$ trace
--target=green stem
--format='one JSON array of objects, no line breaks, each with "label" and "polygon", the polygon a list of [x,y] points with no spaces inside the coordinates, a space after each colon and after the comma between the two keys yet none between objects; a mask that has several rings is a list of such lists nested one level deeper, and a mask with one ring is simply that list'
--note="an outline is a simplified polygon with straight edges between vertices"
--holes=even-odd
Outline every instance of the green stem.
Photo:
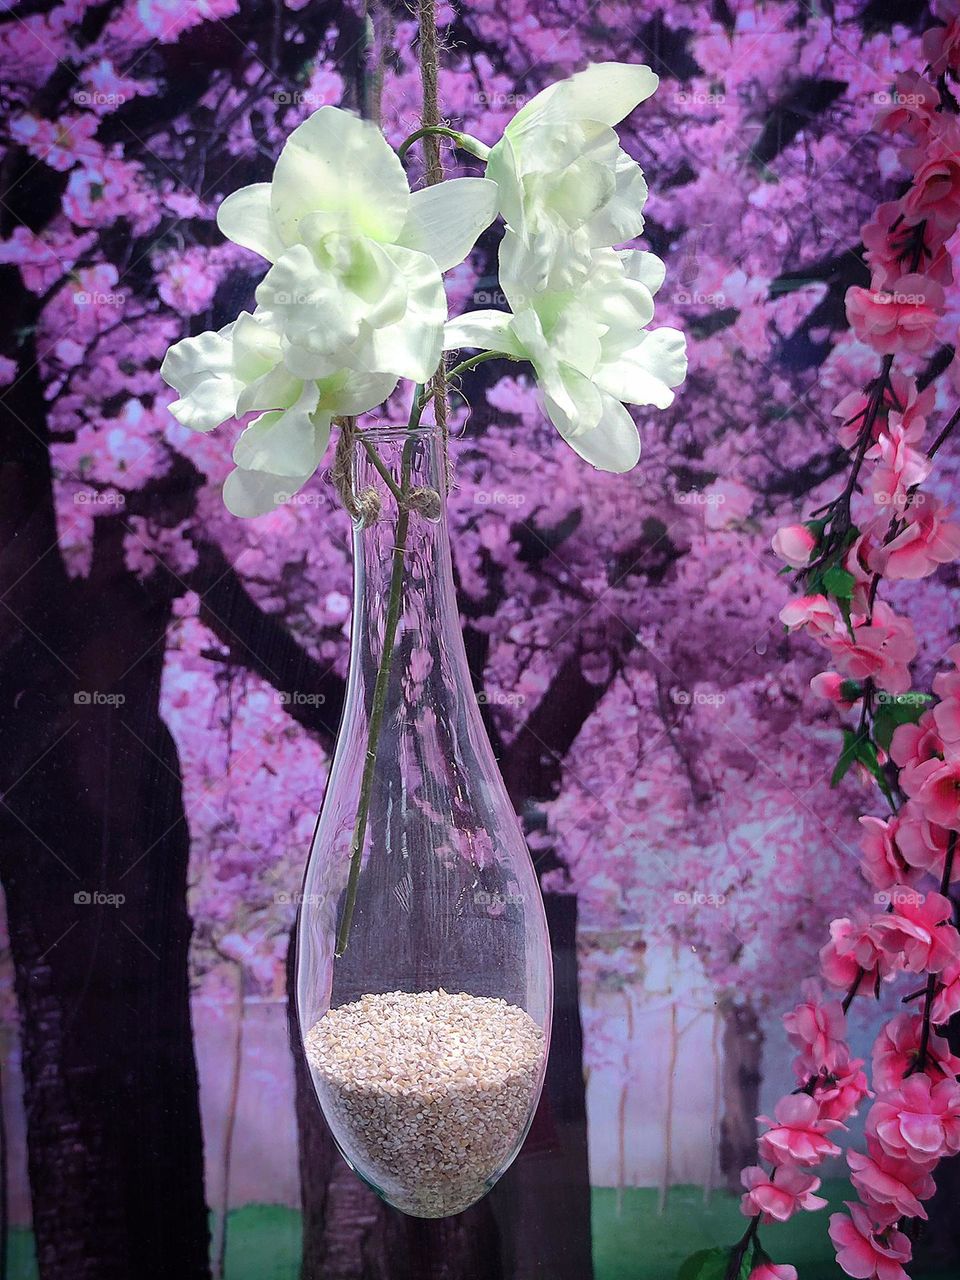
[{"label": "green stem", "polygon": [[408,136],[397,150],[398,156],[402,162],[413,143],[425,137],[432,136],[446,137],[453,140],[459,148],[468,152],[485,163],[488,158],[490,150],[484,143],[468,134],[440,125],[428,125],[417,130]]},{"label": "green stem", "polygon": [[501,358],[517,361],[518,357],[499,351],[485,351],[458,364],[447,371],[447,378],[450,379],[473,368],[490,359]]},{"label": "green stem", "polygon": [[422,385],[415,386],[408,424],[409,435],[404,447],[401,462],[401,477],[399,487],[393,480],[370,441],[363,442],[372,462],[397,500],[398,508],[382,651],[374,686],[356,820],[352,837],[346,897],[336,939],[335,956],[342,957],[347,947],[355,908],[382,724],[385,712],[402,601],[406,549],[411,509],[405,504],[410,490],[409,479],[412,460],[413,430],[418,425],[423,408]]}]

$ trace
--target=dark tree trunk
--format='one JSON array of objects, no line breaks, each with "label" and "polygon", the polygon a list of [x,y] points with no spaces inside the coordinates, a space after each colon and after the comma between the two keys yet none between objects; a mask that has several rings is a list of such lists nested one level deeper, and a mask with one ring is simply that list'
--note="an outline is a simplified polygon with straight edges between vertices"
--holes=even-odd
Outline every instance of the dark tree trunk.
[{"label": "dark tree trunk", "polygon": [[723,1004],[722,1073],[723,1113],[720,1126],[719,1165],[727,1187],[734,1192],[740,1190],[740,1171],[744,1166],[756,1163],[756,1117],[759,1113],[763,1035],[758,1016],[749,1001],[739,1002],[728,1000]]},{"label": "dark tree trunk", "polygon": [[[119,517],[99,520],[90,578],[69,580],[57,549],[41,390],[32,349],[22,361],[28,371],[6,396],[0,416],[0,532],[0,738],[11,746],[0,759],[0,859],[21,1023],[29,1167],[38,1258],[42,1280],[206,1280],[208,1230],[203,1191],[202,1140],[189,1010],[187,955],[191,927],[186,908],[188,841],[175,746],[159,714],[159,691],[170,599],[148,590],[124,568]],[[112,905],[95,895],[124,895]]]}]

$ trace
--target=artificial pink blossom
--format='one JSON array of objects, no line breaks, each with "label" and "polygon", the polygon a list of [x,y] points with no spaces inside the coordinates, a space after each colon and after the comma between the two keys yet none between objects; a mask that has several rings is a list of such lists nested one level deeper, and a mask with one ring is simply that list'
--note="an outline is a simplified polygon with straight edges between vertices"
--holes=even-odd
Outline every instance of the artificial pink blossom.
[{"label": "artificial pink blossom", "polygon": [[817,1075],[824,1068],[829,1071],[844,1060],[846,1053],[846,1019],[839,1000],[824,998],[816,983],[806,982],[803,989],[804,999],[793,1010],[784,1015],[783,1022],[790,1043],[800,1051],[800,1059],[809,1067],[808,1074]]},{"label": "artificial pink blossom", "polygon": [[855,1280],[910,1280],[901,1263],[910,1261],[912,1254],[911,1244],[907,1236],[889,1223],[877,1223],[867,1207],[854,1202],[846,1202],[850,1217],[839,1212],[830,1217],[829,1235],[837,1251],[837,1261],[842,1270]]},{"label": "artificial pink blossom", "polygon": [[949,962],[960,957],[960,936],[950,922],[953,915],[953,905],[949,898],[938,893],[924,894],[908,886],[898,885],[891,890],[891,910],[876,919],[873,927],[879,945],[908,970],[915,973],[940,972]]},{"label": "artificial pink blossom", "polygon": [[941,565],[960,557],[960,525],[947,519],[951,509],[934,496],[920,493],[902,513],[906,524],[894,538],[876,548],[871,557],[871,568],[891,580],[918,580],[930,575]]},{"label": "artificial pink blossom", "polygon": [[945,1025],[960,1009],[960,961],[952,961],[940,974],[941,984],[931,1006],[931,1020],[934,1025]]},{"label": "artificial pink blossom", "polygon": [[859,821],[863,829],[861,835],[861,847],[863,854],[860,870],[868,882],[878,889],[889,889],[895,884],[904,882],[908,877],[908,871],[898,844],[899,815],[893,815],[889,820],[871,816],[862,816]]},{"label": "artificial pink blossom", "polygon": [[960,66],[960,18],[954,17],[947,25],[930,27],[922,36],[922,48],[923,54],[929,64],[931,73],[935,76],[940,76],[949,69],[956,71]]},{"label": "artificial pink blossom", "polygon": [[791,599],[780,611],[779,618],[788,629],[794,630],[800,627],[807,627],[814,636],[832,636],[838,625],[838,619],[833,607],[824,595],[810,595]]},{"label": "artificial pink blossom", "polygon": [[836,1120],[844,1123],[855,1116],[863,1099],[871,1095],[866,1075],[863,1069],[863,1059],[847,1059],[836,1066],[831,1073],[822,1073],[816,1080],[813,1095],[818,1104],[821,1118],[827,1120]]},{"label": "artificial pink blossom", "polygon": [[757,1117],[759,1121],[769,1127],[759,1140],[759,1154],[762,1159],[776,1166],[793,1165],[810,1167],[819,1165],[825,1158],[840,1155],[840,1148],[826,1136],[830,1132],[844,1127],[840,1122],[821,1118],[818,1103],[808,1093],[787,1094],[779,1100],[774,1111],[774,1119],[764,1116]]},{"label": "artificial pink blossom", "polygon": [[930,711],[923,713],[916,723],[907,723],[897,727],[892,736],[890,746],[890,756],[901,771],[900,782],[909,795],[913,793],[911,779],[918,766],[943,755],[943,741],[939,735],[935,717]]},{"label": "artificial pink blossom", "polygon": [[775,533],[771,545],[774,553],[792,567],[801,568],[807,565],[816,546],[816,539],[807,526],[803,524],[796,524],[782,527]]},{"label": "artificial pink blossom", "polygon": [[822,697],[830,701],[842,711],[849,711],[860,699],[852,700],[846,696],[843,686],[849,683],[836,672],[822,672],[812,677],[810,681],[810,688],[815,696]]},{"label": "artificial pink blossom", "polygon": [[935,1185],[931,1172],[936,1163],[935,1159],[922,1163],[907,1159],[891,1157],[873,1139],[868,1139],[868,1150],[864,1153],[851,1148],[847,1154],[851,1182],[860,1197],[868,1206],[899,1215],[926,1219],[927,1215],[921,1202],[934,1195]]},{"label": "artificial pink blossom", "polygon": [[[897,1015],[884,1025],[874,1043],[872,1059],[874,1083],[878,1091],[887,1091],[895,1088],[916,1068],[922,1034],[922,1015],[904,1012]],[[928,1038],[925,1069],[935,1080],[945,1075],[955,1077],[960,1074],[960,1058],[953,1055],[946,1040],[934,1031]]]},{"label": "artificial pink blossom", "polygon": [[937,322],[944,309],[944,291],[937,282],[917,273],[902,276],[886,288],[865,289],[859,286],[851,286],[846,293],[846,311],[848,320],[857,338],[879,354],[908,353],[921,356],[935,344]]},{"label": "artificial pink blossom", "polygon": [[917,767],[911,778],[912,790],[908,791],[927,820],[938,826],[960,832],[960,759],[937,760],[933,759]]},{"label": "artificial pink blossom", "polygon": [[742,1171],[741,1181],[746,1190],[741,1200],[741,1210],[745,1216],[752,1217],[759,1214],[763,1223],[788,1221],[799,1209],[814,1211],[825,1206],[828,1202],[814,1193],[820,1189],[821,1180],[815,1176],[793,1167],[778,1168],[775,1173],[768,1174],[759,1166],[749,1166]]},{"label": "artificial pink blossom", "polygon": [[897,76],[891,102],[879,111],[873,126],[878,132],[902,133],[909,137],[922,139],[929,128],[933,117],[940,104],[940,95],[936,86],[915,71],[904,71]]},{"label": "artificial pink blossom", "polygon": [[[891,413],[887,428],[880,433],[874,446],[867,453],[865,458],[875,464],[870,480],[870,489],[874,502],[880,506],[906,508],[908,490],[927,479],[934,463],[923,451],[914,447],[897,415]],[[873,560],[884,547],[882,543],[873,552]],[[883,572],[879,565],[870,563],[874,572]]]},{"label": "artificial pink blossom", "polygon": [[768,1261],[761,1264],[751,1270],[748,1280],[798,1280],[796,1268],[789,1264],[776,1264]]},{"label": "artificial pink blossom", "polygon": [[873,1104],[867,1119],[866,1132],[888,1156],[921,1164],[957,1153],[960,1148],[960,1087],[955,1080],[945,1078],[933,1083],[925,1073],[917,1073],[904,1079],[897,1089],[885,1093]]},{"label": "artificial pink blossom", "polygon": [[[897,848],[909,869],[903,880],[912,884],[918,873],[928,872],[939,882],[942,878],[949,836],[946,829],[930,822],[913,800],[908,800],[898,812]],[[951,879],[960,878],[960,864],[956,864]]]},{"label": "artificial pink blossom", "polygon": [[880,935],[876,932],[874,918],[857,919],[841,918],[833,920],[830,925],[830,939],[819,952],[821,973],[831,986],[848,991],[857,983],[856,994],[865,993],[872,994],[880,982],[889,980],[895,974],[895,965],[880,943]]},{"label": "artificial pink blossom", "polygon": [[906,692],[910,686],[909,665],[916,653],[917,645],[913,627],[909,620],[898,616],[884,601],[876,601],[872,619],[862,619],[854,622],[853,639],[844,628],[823,640],[840,670],[855,680],[872,679],[879,688],[894,694]]},{"label": "artificial pink blossom", "polygon": [[[948,236],[954,232],[960,219],[960,156],[957,151],[958,130],[951,120],[939,136],[931,137],[924,147],[922,161],[914,174],[912,184],[903,199],[904,219],[913,226],[924,221],[926,231]],[[942,308],[942,295],[938,308],[936,292],[929,296],[929,307],[935,312]],[[894,289],[904,289],[904,280],[910,280],[909,289],[913,289],[913,281],[924,277],[903,277]],[[911,350],[923,350],[923,347],[907,347]]]}]

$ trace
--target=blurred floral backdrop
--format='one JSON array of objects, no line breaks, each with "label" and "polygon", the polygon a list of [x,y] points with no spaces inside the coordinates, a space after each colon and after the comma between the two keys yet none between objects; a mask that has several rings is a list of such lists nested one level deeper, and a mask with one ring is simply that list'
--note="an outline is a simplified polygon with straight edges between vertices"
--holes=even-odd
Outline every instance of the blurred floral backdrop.
[{"label": "blurred floral backdrop", "polygon": [[[543,879],[558,963],[558,1025],[547,1093],[524,1153],[492,1197],[462,1218],[427,1227],[399,1219],[355,1182],[332,1149],[287,1043],[286,961],[299,881],[340,712],[348,647],[351,575],[348,520],[322,476],[272,515],[238,522],[220,504],[230,442],[193,436],[170,418],[158,361],[176,337],[221,325],[249,302],[262,263],[219,237],[214,211],[228,191],[267,178],[285,134],[322,104],[358,107],[367,42],[385,51],[381,120],[395,145],[419,123],[416,23],[401,2],[362,9],[330,0],[4,0],[0,22],[3,109],[0,170],[0,607],[0,817],[5,905],[3,1255],[9,1276],[95,1277],[296,1276],[353,1277],[669,1277],[697,1239],[739,1230],[726,1187],[749,1158],[764,1078],[786,1059],[778,1018],[815,962],[827,920],[856,895],[858,781],[830,791],[837,730],[806,690],[817,656],[777,621],[788,590],[768,545],[775,527],[822,501],[845,462],[830,414],[838,397],[873,374],[872,356],[844,328],[843,293],[868,280],[858,228],[899,184],[894,151],[871,128],[898,72],[917,67],[926,7],[899,2],[647,3],[484,0],[442,9],[444,113],[489,143],[520,104],[550,81],[597,60],[647,61],[662,87],[625,128],[652,188],[643,243],[669,263],[657,318],[690,334],[690,374],[671,411],[644,420],[641,467],[624,477],[587,472],[541,415],[529,381],[477,370],[472,413],[456,413],[451,521],[467,651],[485,719]],[[957,634],[954,570],[908,588],[921,646],[918,682]],[[453,277],[460,305],[498,306],[493,235]],[[816,1215],[794,1233],[792,1258],[805,1278],[838,1274]],[[937,480],[944,495],[956,482],[957,458],[945,456]]]}]

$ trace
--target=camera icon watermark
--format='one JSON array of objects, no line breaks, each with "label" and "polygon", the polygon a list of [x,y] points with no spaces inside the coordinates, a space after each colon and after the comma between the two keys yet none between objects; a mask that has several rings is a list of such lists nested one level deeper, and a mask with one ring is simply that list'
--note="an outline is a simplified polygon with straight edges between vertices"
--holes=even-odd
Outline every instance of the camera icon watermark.
[{"label": "camera icon watermark", "polygon": [[82,890],[74,893],[73,898],[74,904],[86,906],[110,906],[116,908],[122,906],[126,900],[126,896],[121,893],[109,893],[98,890],[91,891]]},{"label": "camera icon watermark", "polygon": [[109,693],[97,690],[80,690],[75,692],[73,701],[76,706],[94,706],[117,707],[123,706],[126,701],[126,695],[119,693]]}]

